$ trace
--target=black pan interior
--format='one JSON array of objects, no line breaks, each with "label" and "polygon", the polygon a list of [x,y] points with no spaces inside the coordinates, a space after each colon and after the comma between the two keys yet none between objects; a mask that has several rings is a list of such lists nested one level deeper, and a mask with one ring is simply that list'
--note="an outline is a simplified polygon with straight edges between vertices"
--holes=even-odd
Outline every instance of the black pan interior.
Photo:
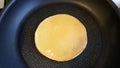
[{"label": "black pan interior", "polygon": [[[111,50],[106,48],[112,48],[112,45],[117,45],[113,43],[113,44],[108,46],[107,43],[104,42],[105,38],[104,32],[105,31],[101,29],[105,29],[110,26],[105,26],[105,28],[101,28],[101,25],[99,19],[92,14],[89,10],[79,5],[77,5],[73,3],[56,3],[52,4],[48,4],[44,6],[38,8],[31,13],[24,19],[23,23],[19,32],[19,38],[18,43],[20,48],[20,52],[26,62],[30,68],[99,68],[103,66],[105,64],[102,64],[107,62],[103,60],[100,59],[106,59],[106,55],[103,55],[107,52],[108,52],[107,54],[111,53],[108,51]],[[86,27],[88,34],[87,32],[88,38],[88,43],[86,48],[83,53],[74,59],[70,61],[64,62],[59,62],[51,60],[45,57],[38,52],[35,46],[34,38],[34,34],[36,29],[40,23],[41,21],[50,16],[54,15],[57,14],[69,14],[75,17],[81,21],[84,25]],[[112,17],[111,15],[110,18],[107,18],[106,19],[104,22],[106,22],[107,19],[109,21],[111,25],[112,22],[118,22],[117,18],[111,18]],[[116,25],[112,25],[115,26],[115,29],[112,30],[114,32],[118,32],[113,30],[116,30]],[[116,40],[116,37],[112,36],[114,37],[112,39]],[[105,68],[108,66],[106,64]],[[108,19],[111,19],[110,22]],[[108,33],[106,32],[105,32],[106,35]],[[113,14],[114,16],[112,16],[115,17],[116,16]],[[111,31],[112,28],[109,30]],[[111,37],[110,40],[111,42]],[[114,33],[112,34],[114,35]],[[112,42],[114,42],[113,40]],[[109,56],[108,54],[107,56]],[[108,65],[109,67],[109,64]]]}]

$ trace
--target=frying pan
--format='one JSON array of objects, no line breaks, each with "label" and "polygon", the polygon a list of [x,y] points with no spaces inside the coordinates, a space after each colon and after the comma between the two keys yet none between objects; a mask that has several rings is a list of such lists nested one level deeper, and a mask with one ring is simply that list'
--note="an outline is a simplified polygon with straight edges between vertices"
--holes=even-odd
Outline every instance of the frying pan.
[{"label": "frying pan", "polygon": [[[117,5],[116,7],[115,3],[118,3],[110,0],[11,0],[11,1],[7,7],[5,8],[0,17],[0,68],[119,68],[118,60],[119,58],[118,51],[119,53],[119,32],[118,34],[119,28],[119,21],[120,23],[119,14],[120,16],[119,10],[119,6]],[[54,61],[44,57],[43,55],[39,54],[34,45],[34,33],[37,27],[40,22],[41,21],[47,17],[57,14],[64,14],[62,13],[72,15],[82,21],[86,28],[88,33],[88,43],[86,48],[83,53],[79,55],[79,56],[72,60],[64,62],[60,62]]]}]

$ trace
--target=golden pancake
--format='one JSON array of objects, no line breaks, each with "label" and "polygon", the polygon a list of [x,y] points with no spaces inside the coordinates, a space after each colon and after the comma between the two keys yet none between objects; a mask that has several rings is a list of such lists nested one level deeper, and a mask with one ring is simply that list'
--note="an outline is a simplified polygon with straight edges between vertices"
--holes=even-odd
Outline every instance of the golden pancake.
[{"label": "golden pancake", "polygon": [[70,60],[74,58],[83,52],[83,51],[86,47],[87,41],[87,33],[86,29],[82,23],[76,18],[70,15],[66,14],[56,14],[58,15],[54,15],[49,17],[45,19],[39,24],[37,29],[35,33],[35,44],[37,45],[35,45],[38,51],[43,55],[50,59],[58,61],[66,61]]}]

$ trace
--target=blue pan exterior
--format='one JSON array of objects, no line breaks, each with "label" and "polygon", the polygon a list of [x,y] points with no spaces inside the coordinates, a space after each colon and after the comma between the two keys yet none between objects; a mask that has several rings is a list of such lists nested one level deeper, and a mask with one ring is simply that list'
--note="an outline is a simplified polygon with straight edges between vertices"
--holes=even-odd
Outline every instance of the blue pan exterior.
[{"label": "blue pan exterior", "polygon": [[2,14],[0,18],[0,68],[28,68],[26,64],[23,60],[21,56],[19,54],[18,47],[17,38],[18,34],[17,36],[18,33],[17,33],[19,29],[21,23],[25,16],[39,5],[42,5],[43,4],[43,0],[12,0],[11,2],[6,8]]}]

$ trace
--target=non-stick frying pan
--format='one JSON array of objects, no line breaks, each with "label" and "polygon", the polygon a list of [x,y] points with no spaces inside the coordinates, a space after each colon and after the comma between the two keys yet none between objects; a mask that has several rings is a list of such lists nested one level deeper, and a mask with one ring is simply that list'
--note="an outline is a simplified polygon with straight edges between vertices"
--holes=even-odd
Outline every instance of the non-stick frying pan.
[{"label": "non-stick frying pan", "polygon": [[[119,14],[119,10],[117,6],[110,0],[12,0],[6,8],[5,8],[0,17],[0,68],[119,68],[119,63],[118,65],[119,58],[118,54],[119,50],[119,32],[118,34],[119,28],[119,21],[120,23]],[[88,43],[86,48],[83,53],[79,55],[79,56],[72,60],[64,62],[59,62],[51,60],[45,57],[38,52],[35,47],[34,38],[34,33],[38,25],[45,18],[56,14],[69,14],[77,18],[82,21],[86,28],[88,33]]]}]

